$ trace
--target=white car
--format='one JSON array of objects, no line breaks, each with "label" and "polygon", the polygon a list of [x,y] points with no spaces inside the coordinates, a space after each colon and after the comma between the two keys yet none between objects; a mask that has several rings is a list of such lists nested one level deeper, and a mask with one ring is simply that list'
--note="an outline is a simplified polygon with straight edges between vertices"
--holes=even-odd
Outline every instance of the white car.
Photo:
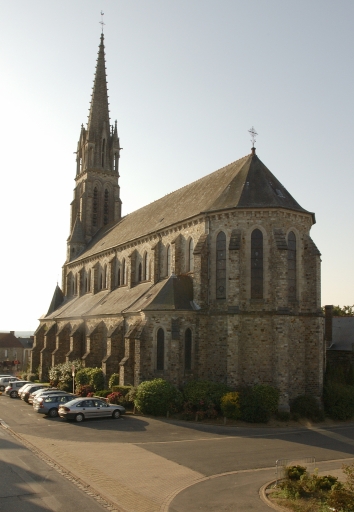
[{"label": "white car", "polygon": [[5,386],[6,388],[10,382],[15,381],[19,381],[20,379],[16,377],[11,376],[7,376],[5,377],[1,377],[0,380],[0,391],[4,391],[5,390]]},{"label": "white car", "polygon": [[5,389],[5,393],[11,397],[12,398],[16,398],[18,397],[18,393],[20,389],[21,388],[26,384],[31,383],[28,381],[22,381],[18,380],[20,381],[14,381],[9,383],[9,384]]}]

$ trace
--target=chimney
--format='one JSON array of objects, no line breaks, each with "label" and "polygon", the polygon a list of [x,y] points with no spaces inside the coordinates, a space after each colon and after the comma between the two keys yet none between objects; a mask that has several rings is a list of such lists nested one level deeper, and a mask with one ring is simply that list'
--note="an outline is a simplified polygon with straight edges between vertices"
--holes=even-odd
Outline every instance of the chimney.
[{"label": "chimney", "polygon": [[332,343],[332,334],[333,314],[333,305],[326,305],[325,308],[325,338],[327,349]]},{"label": "chimney", "polygon": [[13,335],[15,334],[15,331],[10,331],[10,334]]}]

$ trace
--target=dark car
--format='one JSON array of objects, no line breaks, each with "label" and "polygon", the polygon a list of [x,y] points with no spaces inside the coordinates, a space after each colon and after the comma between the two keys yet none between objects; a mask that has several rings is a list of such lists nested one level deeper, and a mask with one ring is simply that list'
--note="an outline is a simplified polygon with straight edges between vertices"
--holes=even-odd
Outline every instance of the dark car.
[{"label": "dark car", "polygon": [[65,404],[61,404],[58,409],[59,417],[67,419],[73,419],[80,423],[87,418],[111,417],[117,419],[123,414],[125,413],[125,408],[122,406],[108,403],[101,399],[91,398],[78,398]]},{"label": "dark car", "polygon": [[50,417],[58,417],[58,410],[59,406],[67,403],[73,400],[74,396],[71,394],[63,394],[61,393],[56,395],[54,394],[47,396],[39,397],[33,405],[34,410],[39,413],[46,415]]}]

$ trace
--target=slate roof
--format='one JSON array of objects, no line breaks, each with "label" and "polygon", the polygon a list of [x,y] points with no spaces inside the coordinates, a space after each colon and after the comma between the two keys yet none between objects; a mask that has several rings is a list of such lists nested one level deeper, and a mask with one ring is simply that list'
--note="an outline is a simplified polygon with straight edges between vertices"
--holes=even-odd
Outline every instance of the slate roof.
[{"label": "slate roof", "polygon": [[23,348],[22,344],[20,342],[17,338],[12,332],[7,332],[9,333],[0,333],[0,348]]},{"label": "slate roof", "polygon": [[94,295],[90,293],[64,301],[60,308],[41,318],[49,320],[58,320],[68,318],[76,318],[86,316],[99,316],[120,314],[124,312],[133,312],[163,310],[193,310],[197,308],[193,301],[193,287],[191,278],[188,276],[172,276],[153,285],[151,282],[144,282],[137,285],[132,288],[120,287],[112,291],[103,290]]},{"label": "slate roof", "polygon": [[58,284],[57,284],[56,288],[54,292],[52,300],[49,308],[47,314],[48,315],[54,311],[63,303],[64,297],[63,293],[61,289]]},{"label": "slate roof", "polygon": [[328,349],[329,350],[337,350],[350,351],[354,350],[354,317],[348,317],[333,317],[332,322],[332,343]]},{"label": "slate roof", "polygon": [[87,247],[74,262],[100,252],[161,230],[169,226],[179,223],[203,213],[232,209],[257,208],[282,208],[311,214],[315,223],[314,215],[302,208],[290,194],[255,154],[250,154],[182,188],[177,190],[126,216],[114,225],[107,226],[99,231]]}]

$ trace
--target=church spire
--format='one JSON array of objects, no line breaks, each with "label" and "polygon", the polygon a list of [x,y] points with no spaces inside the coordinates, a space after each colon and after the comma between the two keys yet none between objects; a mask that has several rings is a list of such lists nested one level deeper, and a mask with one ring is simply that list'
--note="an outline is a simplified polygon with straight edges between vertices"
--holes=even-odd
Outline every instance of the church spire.
[{"label": "church spire", "polygon": [[93,89],[88,120],[87,132],[89,141],[97,141],[101,139],[103,132],[107,136],[109,135],[110,123],[108,101],[107,83],[105,62],[104,41],[104,35],[102,32],[101,36],[98,54],[95,76]]}]

